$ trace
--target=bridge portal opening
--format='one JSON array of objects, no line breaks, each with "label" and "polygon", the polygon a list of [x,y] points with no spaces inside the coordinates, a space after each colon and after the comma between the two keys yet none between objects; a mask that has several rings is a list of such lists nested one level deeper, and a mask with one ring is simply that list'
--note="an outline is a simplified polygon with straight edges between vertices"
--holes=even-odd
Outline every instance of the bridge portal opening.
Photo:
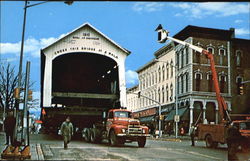
[{"label": "bridge portal opening", "polygon": [[119,82],[118,67],[116,62],[112,59],[108,57],[102,55],[91,53],[70,53],[58,57],[53,60],[52,69],[52,104],[61,104],[67,107],[75,106],[86,107],[102,107],[106,106],[110,108],[115,105],[114,104],[119,98]]}]

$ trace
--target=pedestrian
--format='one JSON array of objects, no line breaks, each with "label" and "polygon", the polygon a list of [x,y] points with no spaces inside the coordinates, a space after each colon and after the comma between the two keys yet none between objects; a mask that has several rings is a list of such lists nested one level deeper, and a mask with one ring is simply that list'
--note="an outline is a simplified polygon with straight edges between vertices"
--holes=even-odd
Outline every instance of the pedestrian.
[{"label": "pedestrian", "polygon": [[191,143],[192,143],[191,146],[195,146],[195,139],[194,141],[195,137],[195,132],[196,128],[194,124],[195,123],[192,123],[190,129]]},{"label": "pedestrian", "polygon": [[61,130],[62,137],[63,135],[64,143],[64,149],[67,149],[68,145],[67,147],[68,144],[71,140],[71,138],[73,134],[73,126],[71,122],[70,121],[70,117],[65,118],[67,119],[62,123],[60,130]]},{"label": "pedestrian", "polygon": [[13,113],[11,110],[11,113],[10,111],[4,121],[4,129],[6,136],[6,145],[9,145],[9,139],[12,146],[14,142],[13,138],[14,132],[16,121],[15,116],[14,118]]},{"label": "pedestrian", "polygon": [[239,146],[239,144],[241,141],[241,135],[239,131],[239,129],[236,124],[232,123],[231,123],[228,128],[227,133],[227,137],[228,153],[228,161],[237,161],[239,160],[236,154]]}]

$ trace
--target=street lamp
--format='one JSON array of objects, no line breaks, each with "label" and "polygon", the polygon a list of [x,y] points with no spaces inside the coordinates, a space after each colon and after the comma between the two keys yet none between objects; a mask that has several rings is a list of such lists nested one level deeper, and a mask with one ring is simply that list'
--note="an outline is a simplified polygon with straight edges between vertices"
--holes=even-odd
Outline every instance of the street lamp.
[{"label": "street lamp", "polygon": [[[176,113],[174,118],[175,122],[175,128],[176,126],[175,133],[175,138],[179,137],[178,136],[178,124],[179,120],[178,109],[178,90],[177,92],[178,88],[177,90],[178,81],[177,66],[174,66],[172,63],[171,66],[175,68],[175,107]],[[154,58],[154,61],[159,62],[167,63],[169,62],[163,61],[162,61],[156,58],[155,60]]]},{"label": "street lamp", "polygon": [[[24,43],[25,32],[26,20],[26,14],[27,8],[39,5],[45,3],[50,2],[52,1],[45,1],[29,5],[28,6],[28,2],[29,1],[25,0],[24,13],[23,25],[22,32],[21,46],[20,57],[19,68],[18,77],[18,81],[17,88],[20,89],[21,89],[22,72],[23,53]],[[19,118],[18,120],[19,103],[20,102],[19,97],[18,100],[17,98],[15,102],[16,112],[15,114],[16,118],[16,123],[14,133],[14,140],[17,140],[17,134],[18,122]],[[71,5],[74,2],[72,1],[64,1],[65,4]],[[21,93],[17,94],[20,95],[20,94]],[[19,91],[20,93],[20,90]]]}]

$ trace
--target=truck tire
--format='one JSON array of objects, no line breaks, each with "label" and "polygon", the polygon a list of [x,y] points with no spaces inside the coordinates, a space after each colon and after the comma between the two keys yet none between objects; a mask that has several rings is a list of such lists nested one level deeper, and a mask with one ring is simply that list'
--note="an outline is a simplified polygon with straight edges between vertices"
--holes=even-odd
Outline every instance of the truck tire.
[{"label": "truck tire", "polygon": [[88,129],[86,129],[85,137],[85,141],[88,142],[92,141],[90,140],[91,136],[91,131],[88,127]]},{"label": "truck tire", "polygon": [[146,137],[139,137],[138,140],[138,146],[140,147],[144,147],[146,143]]},{"label": "truck tire", "polygon": [[209,133],[208,136],[207,134],[205,138],[206,146],[206,147],[211,148],[213,147],[213,142],[212,137]]},{"label": "truck tire", "polygon": [[117,146],[119,143],[119,139],[115,134],[114,130],[113,129],[110,133],[109,138],[111,146]]},{"label": "truck tire", "polygon": [[100,143],[101,141],[100,131],[99,130],[94,128],[94,129],[91,130],[91,133],[90,138],[91,142],[96,143]]}]

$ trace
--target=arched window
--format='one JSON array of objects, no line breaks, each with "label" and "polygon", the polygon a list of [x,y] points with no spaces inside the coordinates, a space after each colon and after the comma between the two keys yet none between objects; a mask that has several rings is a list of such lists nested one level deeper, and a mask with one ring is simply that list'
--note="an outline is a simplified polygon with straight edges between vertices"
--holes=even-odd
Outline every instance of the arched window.
[{"label": "arched window", "polygon": [[186,66],[189,62],[189,51],[188,47],[185,48],[186,56]]},{"label": "arched window", "polygon": [[184,66],[184,51],[182,49],[181,54],[181,68],[185,67]]},{"label": "arched window", "polygon": [[196,71],[195,72],[195,89],[196,91],[200,91],[201,84],[202,74],[199,69]]},{"label": "arched window", "polygon": [[237,51],[236,54],[236,66],[241,66],[241,59],[242,55],[241,51]]},{"label": "arched window", "polygon": [[170,89],[170,101],[173,101],[173,86],[171,82]]},{"label": "arched window", "polygon": [[171,68],[171,79],[173,76],[173,71],[174,65],[173,67],[173,62],[172,59],[170,64]]},{"label": "arched window", "polygon": [[221,48],[219,50],[220,59],[219,60],[219,64],[222,65],[223,65],[223,56],[227,55],[226,54],[226,53],[225,49]]},{"label": "arched window", "polygon": [[207,46],[207,50],[211,53],[214,54],[214,48],[210,46],[208,48]]},{"label": "arched window", "polygon": [[220,89],[221,93],[225,93],[225,75],[223,75],[221,76],[220,85]]},{"label": "arched window", "polygon": [[165,79],[165,66],[163,64],[162,69],[162,81],[166,80]]},{"label": "arched window", "polygon": [[208,88],[208,92],[212,92],[213,87],[213,83],[212,76],[211,72],[209,72],[208,71],[207,76],[208,84],[207,82]]},{"label": "arched window", "polygon": [[169,64],[167,62],[166,69],[166,79],[169,79]]},{"label": "arched window", "polygon": [[161,80],[161,68],[159,66],[158,73],[158,78],[159,82],[158,80],[159,83]]},{"label": "arched window", "polygon": [[168,103],[169,97],[169,93],[168,84],[166,87],[166,100]]},{"label": "arched window", "polygon": [[181,93],[185,92],[184,91],[184,82],[183,75],[181,75]]},{"label": "arched window", "polygon": [[162,88],[162,103],[166,102],[165,101],[165,90],[163,86]]},{"label": "arched window", "polygon": [[161,93],[159,88],[158,90],[158,100],[160,103],[161,99]]},{"label": "arched window", "polygon": [[189,75],[190,74],[186,73],[186,92],[188,92],[189,88],[188,90],[188,85],[189,81],[188,83]]}]

